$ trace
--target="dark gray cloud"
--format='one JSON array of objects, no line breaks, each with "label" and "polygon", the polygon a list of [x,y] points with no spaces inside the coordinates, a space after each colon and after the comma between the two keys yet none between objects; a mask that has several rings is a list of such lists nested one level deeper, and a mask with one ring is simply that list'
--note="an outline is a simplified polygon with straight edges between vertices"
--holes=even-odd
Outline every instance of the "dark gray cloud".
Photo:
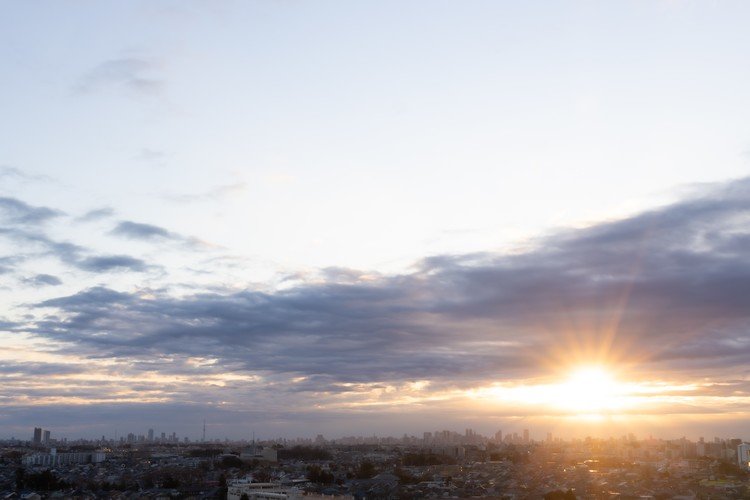
[{"label": "dark gray cloud", "polygon": [[68,242],[55,240],[38,231],[31,231],[16,227],[0,228],[0,235],[28,248],[26,254],[20,251],[14,258],[16,262],[42,256],[52,256],[57,258],[63,263],[78,269],[90,272],[129,271],[142,272],[157,268],[140,259],[125,255],[91,255],[89,250],[81,246]]},{"label": "dark gray cloud", "polygon": [[79,365],[66,364],[62,363],[19,362],[11,361],[0,361],[0,376],[4,379],[10,375],[18,374],[24,377],[36,377],[50,375],[65,375],[79,373],[83,373],[83,367]]},{"label": "dark gray cloud", "polygon": [[43,232],[19,227],[0,227],[0,235],[12,241],[20,246],[27,247],[24,254],[20,249],[14,257],[18,262],[36,254],[41,255],[49,255],[57,257],[62,261],[66,263],[74,263],[79,259],[81,254],[86,250],[83,247],[69,242],[58,241],[46,236]]},{"label": "dark gray cloud", "polygon": [[120,271],[125,270],[139,272],[145,272],[149,267],[144,260],[125,255],[105,255],[101,256],[86,257],[76,262],[76,266],[86,271],[95,272]]},{"label": "dark gray cloud", "polygon": [[168,230],[162,227],[150,224],[127,221],[120,221],[110,234],[134,240],[139,240],[156,242],[163,241],[170,241],[178,244],[186,249],[197,250],[208,247],[206,243],[194,237],[182,235]]},{"label": "dark gray cloud", "polygon": [[174,239],[180,237],[171,233],[167,230],[161,227],[149,224],[132,222],[133,221],[121,221],[110,233],[120,236],[133,239],[153,240],[154,239]]},{"label": "dark gray cloud", "polygon": [[[323,271],[323,283],[301,285],[277,293],[214,291],[179,298],[158,290],[148,297],[99,287],[38,304],[59,311],[59,318],[43,317],[28,327],[31,332],[67,343],[71,349],[95,357],[156,359],[166,355],[216,357],[221,365],[238,371],[307,376],[309,381],[288,390],[341,389],[340,384],[424,379],[459,385],[537,375],[548,364],[603,359],[634,364],[653,373],[679,370],[715,374],[743,368],[750,353],[750,180],[740,180],[675,204],[625,219],[552,234],[537,240],[533,249],[510,255],[488,253],[427,258],[408,275],[363,277],[359,271],[334,268]],[[137,269],[143,262],[129,262]],[[104,269],[116,262],[103,262]]]},{"label": "dark gray cloud", "polygon": [[3,318],[0,318],[0,331],[12,331],[17,329],[22,326],[24,326],[20,324],[12,321],[9,321]]},{"label": "dark gray cloud", "polygon": [[75,86],[75,90],[81,93],[88,93],[112,87],[123,89],[138,94],[159,94],[164,86],[164,81],[154,75],[160,71],[160,65],[151,60],[137,57],[126,57],[104,61],[97,65],[79,80]]},{"label": "dark gray cloud", "polygon": [[63,215],[62,212],[47,207],[37,206],[33,206],[15,198],[7,197],[0,197],[0,213],[8,223],[15,224],[39,224],[47,221],[53,218]]},{"label": "dark gray cloud", "polygon": [[52,275],[46,274],[37,274],[37,275],[23,280],[25,284],[36,286],[54,286],[61,285],[62,281],[57,277]]}]

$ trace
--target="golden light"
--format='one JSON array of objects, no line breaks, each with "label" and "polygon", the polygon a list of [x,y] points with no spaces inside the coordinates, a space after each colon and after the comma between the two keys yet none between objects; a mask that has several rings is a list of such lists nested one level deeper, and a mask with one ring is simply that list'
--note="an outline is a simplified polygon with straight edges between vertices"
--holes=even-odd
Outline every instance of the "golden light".
[{"label": "golden light", "polygon": [[558,382],[516,384],[507,384],[499,383],[470,391],[469,396],[476,399],[491,400],[502,406],[513,407],[521,411],[535,411],[551,411],[564,414],[598,416],[626,413],[642,405],[646,401],[643,397],[648,388],[639,384],[622,382],[615,377],[614,372],[603,365],[588,365],[575,368]]},{"label": "golden light", "polygon": [[599,366],[591,366],[575,369],[563,383],[549,385],[549,405],[570,412],[588,414],[607,413],[624,409],[631,404],[632,389],[616,380],[612,374],[604,368]]}]

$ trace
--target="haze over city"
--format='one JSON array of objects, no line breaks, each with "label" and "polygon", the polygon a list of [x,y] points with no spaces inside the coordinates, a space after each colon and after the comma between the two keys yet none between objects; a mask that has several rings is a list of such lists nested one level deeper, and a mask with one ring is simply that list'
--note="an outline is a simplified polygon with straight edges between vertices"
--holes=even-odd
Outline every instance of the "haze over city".
[{"label": "haze over city", "polygon": [[555,436],[750,437],[750,90],[750,3],[661,0],[630,2],[454,2],[412,1],[95,2],[4,2],[0,24],[0,438],[30,438],[34,428],[52,429],[56,436],[91,438],[151,430],[199,439],[206,420],[208,439],[383,435],[470,428],[488,436],[531,429],[533,439]]}]

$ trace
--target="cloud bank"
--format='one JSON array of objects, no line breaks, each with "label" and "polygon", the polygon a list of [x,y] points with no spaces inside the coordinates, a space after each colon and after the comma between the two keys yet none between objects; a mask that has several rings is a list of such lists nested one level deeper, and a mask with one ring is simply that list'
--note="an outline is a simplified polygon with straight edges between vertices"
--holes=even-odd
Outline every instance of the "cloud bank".
[{"label": "cloud bank", "polygon": [[[709,189],[688,199],[624,219],[602,222],[585,228],[560,230],[537,239],[513,254],[442,255],[423,259],[410,272],[392,277],[339,268],[322,272],[323,279],[274,292],[219,288],[177,296],[166,287],[156,290],[119,290],[101,285],[30,304],[31,319],[18,328],[37,339],[45,339],[63,354],[75,354],[91,360],[116,359],[119,372],[176,378],[170,389],[157,393],[175,404],[214,404],[214,395],[238,403],[249,393],[292,409],[297,401],[319,401],[340,409],[350,401],[387,406],[418,400],[427,406],[431,394],[451,394],[493,382],[511,383],[545,378],[556,367],[585,362],[604,362],[631,367],[633,377],[712,380],[697,395],[733,398],[731,408],[750,412],[750,396],[745,379],[750,343],[750,180],[744,179]],[[143,271],[148,264],[125,255],[74,259],[79,269]],[[114,228],[115,235],[146,240],[170,239],[172,233],[162,227],[125,221]],[[206,390],[176,379],[188,376],[213,380],[214,389]],[[722,408],[678,405],[680,412],[720,412]],[[35,213],[38,220],[56,213],[23,208],[19,214]],[[99,389],[89,387],[82,394],[91,398]],[[139,388],[153,387],[153,381],[139,381]]]}]

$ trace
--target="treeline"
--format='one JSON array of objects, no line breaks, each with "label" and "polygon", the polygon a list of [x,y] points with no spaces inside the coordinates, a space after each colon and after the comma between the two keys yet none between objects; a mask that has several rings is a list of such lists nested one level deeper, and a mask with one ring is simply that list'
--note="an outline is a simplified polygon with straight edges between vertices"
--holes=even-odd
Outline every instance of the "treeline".
[{"label": "treeline", "polygon": [[222,453],[222,449],[214,448],[201,448],[197,449],[192,449],[188,451],[188,456],[195,458],[209,458],[217,456]]},{"label": "treeline", "polygon": [[407,453],[402,458],[402,465],[407,466],[426,466],[450,464],[454,463],[454,460],[447,456],[430,453]]},{"label": "treeline", "polygon": [[291,460],[313,461],[314,460],[330,460],[333,458],[331,453],[329,451],[316,447],[298,446],[300,445],[289,448],[282,448],[277,450],[278,459]]},{"label": "treeline", "polygon": [[20,468],[16,472],[16,488],[20,490],[29,489],[43,491],[49,491],[64,490],[70,488],[69,484],[59,478],[49,470],[45,470],[37,473],[26,473],[24,469]]}]

